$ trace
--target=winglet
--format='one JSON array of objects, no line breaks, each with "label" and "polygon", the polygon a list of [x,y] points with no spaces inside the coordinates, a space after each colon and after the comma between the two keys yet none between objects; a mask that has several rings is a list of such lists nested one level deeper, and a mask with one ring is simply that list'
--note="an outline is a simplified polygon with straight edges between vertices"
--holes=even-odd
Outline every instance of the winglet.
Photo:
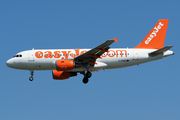
[{"label": "winglet", "polygon": [[117,41],[118,37],[117,37],[113,39],[116,43]]}]

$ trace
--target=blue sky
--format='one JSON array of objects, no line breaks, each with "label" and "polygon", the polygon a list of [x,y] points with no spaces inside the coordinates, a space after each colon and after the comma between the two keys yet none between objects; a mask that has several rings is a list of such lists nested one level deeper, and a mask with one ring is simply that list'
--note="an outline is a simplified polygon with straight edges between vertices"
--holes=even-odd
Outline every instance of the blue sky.
[{"label": "blue sky", "polygon": [[[108,119],[138,120],[142,119],[149,120],[157,120],[161,119],[166,120],[176,120],[180,119],[180,91],[180,84],[178,72],[179,70],[179,58],[178,51],[180,51],[179,44],[179,22],[180,2],[175,0],[168,1],[160,0],[143,1],[105,0],[93,0],[89,1],[83,0],[75,0],[64,1],[56,0],[50,1],[38,0],[24,1],[2,0],[0,3],[0,37],[1,43],[0,47],[1,53],[0,66],[1,70],[0,74],[1,78],[0,83],[0,119],[5,120],[37,120],[41,119],[46,120],[54,119],[73,120],[79,120],[83,119],[90,120],[110,120]],[[85,48],[93,48],[107,40],[119,37],[118,42],[111,45],[112,48],[134,47],[140,43],[157,22],[160,19],[169,19],[169,23],[165,42],[165,46],[170,45],[174,46],[171,50],[175,51],[175,55],[159,60],[135,66],[124,68],[94,72],[88,84],[84,85],[82,81],[83,76],[81,75],[62,81],[56,81],[52,79],[52,71],[35,71],[34,79],[33,83],[29,81],[30,73],[29,71],[11,69],[6,66],[5,62],[17,53],[26,50],[33,49],[43,49]]]}]

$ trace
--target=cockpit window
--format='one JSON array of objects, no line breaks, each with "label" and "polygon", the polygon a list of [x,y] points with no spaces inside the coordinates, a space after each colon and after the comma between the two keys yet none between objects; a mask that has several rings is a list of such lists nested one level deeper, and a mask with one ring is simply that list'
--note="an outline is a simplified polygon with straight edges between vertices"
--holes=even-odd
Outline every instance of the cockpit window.
[{"label": "cockpit window", "polygon": [[14,57],[22,57],[22,55],[20,53],[19,55],[15,55]]}]

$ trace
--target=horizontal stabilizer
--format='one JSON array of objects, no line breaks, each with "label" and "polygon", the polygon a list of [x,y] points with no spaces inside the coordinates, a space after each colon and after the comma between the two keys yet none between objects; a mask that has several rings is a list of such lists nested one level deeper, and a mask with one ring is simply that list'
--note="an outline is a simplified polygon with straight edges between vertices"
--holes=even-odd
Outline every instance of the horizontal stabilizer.
[{"label": "horizontal stabilizer", "polygon": [[148,54],[151,56],[155,56],[161,54],[162,54],[174,46],[167,46],[163,48],[150,53]]}]

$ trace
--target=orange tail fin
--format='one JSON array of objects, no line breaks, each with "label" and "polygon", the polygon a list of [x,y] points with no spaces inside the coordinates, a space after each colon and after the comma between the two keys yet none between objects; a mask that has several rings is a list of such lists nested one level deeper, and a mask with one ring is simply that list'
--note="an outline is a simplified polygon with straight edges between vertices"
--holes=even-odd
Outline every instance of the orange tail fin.
[{"label": "orange tail fin", "polygon": [[159,49],[163,48],[165,37],[167,29],[168,23],[169,20],[167,19],[163,19],[159,20],[155,26],[153,28],[143,40],[139,45],[134,48],[143,49]]}]

